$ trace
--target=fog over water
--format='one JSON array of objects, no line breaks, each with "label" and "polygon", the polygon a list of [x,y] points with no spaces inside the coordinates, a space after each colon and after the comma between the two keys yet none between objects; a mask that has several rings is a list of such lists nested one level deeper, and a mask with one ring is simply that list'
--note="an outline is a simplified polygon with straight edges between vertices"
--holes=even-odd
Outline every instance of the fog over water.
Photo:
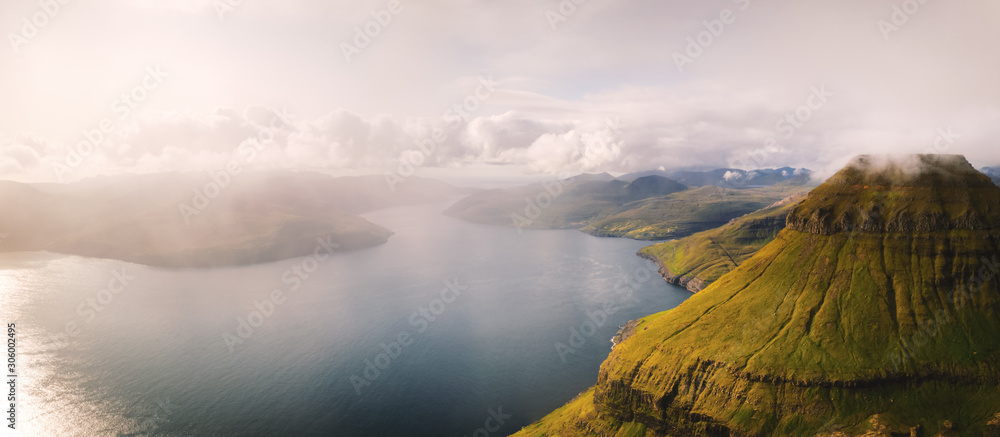
[{"label": "fog over water", "polygon": [[[204,270],[162,270],[115,261],[35,253],[7,254],[0,257],[3,320],[17,322],[21,397],[18,422],[26,435],[380,435],[472,435],[491,417],[504,418],[497,435],[508,435],[551,411],[596,382],[598,368],[611,348],[610,339],[625,321],[675,307],[690,294],[656,277],[653,264],[634,255],[647,242],[597,238],[575,231],[527,231],[470,224],[439,215],[448,204],[384,209],[364,217],[397,233],[383,246],[335,255],[315,266],[306,257],[247,267]],[[239,337],[238,321],[251,315],[276,288],[284,290],[284,298],[247,338]],[[572,329],[584,331],[572,352],[559,356],[556,343],[571,344]],[[240,340],[229,350],[223,336],[227,333]],[[115,277],[117,293],[101,293]],[[605,319],[601,311],[610,304],[617,310]],[[296,290],[287,271],[302,281]],[[406,346],[395,347],[402,333]],[[452,283],[454,291],[441,294]]]}]

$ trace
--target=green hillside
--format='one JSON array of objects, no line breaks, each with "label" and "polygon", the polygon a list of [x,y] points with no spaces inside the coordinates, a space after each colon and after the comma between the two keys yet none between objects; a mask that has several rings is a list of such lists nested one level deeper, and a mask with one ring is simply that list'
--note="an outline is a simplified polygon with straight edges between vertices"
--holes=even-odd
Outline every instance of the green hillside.
[{"label": "green hillside", "polygon": [[667,178],[653,175],[639,178],[631,182],[578,177],[548,184],[537,184],[502,190],[490,190],[474,194],[460,201],[445,211],[446,215],[476,223],[534,229],[578,229],[596,236],[623,237],[644,240],[658,240],[681,237],[723,225],[732,219],[764,208],[792,194],[807,191],[800,178],[771,186],[748,189],[732,189],[710,186],[691,189]]},{"label": "green hillside", "polygon": [[583,231],[597,236],[624,237],[642,240],[661,240],[684,237],[695,233],[725,225],[731,220],[764,208],[793,194],[805,192],[808,188],[797,183],[780,183],[773,186],[749,189],[730,189],[713,186],[708,186],[626,204],[604,217],[595,220],[584,227]]},{"label": "green hillside", "polygon": [[645,177],[629,182],[615,180],[609,175],[584,175],[549,183],[539,183],[507,189],[489,190],[473,194],[455,204],[445,211],[446,215],[475,223],[504,226],[515,226],[527,229],[578,229],[597,217],[601,217],[617,210],[624,204],[651,197],[662,196],[686,190],[686,186],[658,176]]},{"label": "green hillside", "polygon": [[920,155],[900,164],[863,156],[816,189],[790,213],[786,229],[750,259],[674,309],[644,318],[632,335],[617,345],[602,365],[595,388],[516,435],[524,436],[909,436],[995,436],[1000,409],[1000,258],[1000,189],[959,156]]},{"label": "green hillside", "polygon": [[733,220],[723,226],[680,239],[645,247],[640,250],[639,255],[657,263],[661,275],[670,283],[685,287],[693,292],[699,292],[723,275],[733,270],[774,239],[785,226],[786,217],[795,205],[805,197],[801,195],[793,195],[769,207]]}]

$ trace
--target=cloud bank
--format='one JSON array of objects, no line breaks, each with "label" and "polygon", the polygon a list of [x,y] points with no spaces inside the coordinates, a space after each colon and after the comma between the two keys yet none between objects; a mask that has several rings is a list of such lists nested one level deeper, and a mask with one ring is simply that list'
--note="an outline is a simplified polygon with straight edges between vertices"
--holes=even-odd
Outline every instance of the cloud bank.
[{"label": "cloud bank", "polygon": [[[826,175],[863,153],[964,153],[977,167],[1000,164],[995,141],[1000,135],[1000,58],[992,55],[1000,30],[993,24],[1000,11],[995,2],[967,0],[946,3],[903,0],[798,2],[790,0],[634,1],[445,1],[429,4],[406,1],[354,59],[346,63],[339,47],[372,22],[388,2],[242,1],[221,20],[211,0],[164,3],[141,0],[118,0],[97,4],[69,3],[17,51],[0,52],[0,95],[9,96],[0,107],[0,178],[38,181],[80,178],[96,174],[209,169],[241,157],[240,148],[249,141],[266,143],[248,166],[350,172],[390,171],[438,131],[443,140],[420,165],[433,169],[496,167],[517,174],[597,171],[626,172],[658,168],[716,168],[809,167]],[[115,119],[111,104],[133,91],[150,65],[161,65],[169,74],[126,119]],[[24,17],[31,17],[40,7],[32,2],[8,2],[0,7],[0,31],[21,35]],[[96,148],[72,166],[67,159],[108,116],[116,122]],[[277,127],[268,124],[281,107],[296,115]]]}]

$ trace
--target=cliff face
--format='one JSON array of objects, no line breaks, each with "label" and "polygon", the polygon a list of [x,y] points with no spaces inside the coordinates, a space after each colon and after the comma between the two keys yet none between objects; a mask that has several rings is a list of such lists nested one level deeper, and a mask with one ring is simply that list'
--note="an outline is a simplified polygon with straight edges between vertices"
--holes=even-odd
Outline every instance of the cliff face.
[{"label": "cliff face", "polygon": [[642,329],[614,348],[601,369],[596,387],[524,431],[520,435],[754,436],[871,435],[985,435],[1000,408],[1000,261],[999,188],[986,180],[961,157],[920,156],[883,164],[864,156],[816,189],[789,216],[787,229],[749,260],[673,310],[640,319]]},{"label": "cliff face", "polygon": [[640,251],[636,254],[642,258],[650,260],[657,264],[658,268],[658,272],[664,280],[668,283],[685,288],[693,293],[696,293],[702,290],[708,285],[705,280],[690,273],[686,274],[678,274],[674,272],[666,265],[664,260],[652,254],[645,251]]}]

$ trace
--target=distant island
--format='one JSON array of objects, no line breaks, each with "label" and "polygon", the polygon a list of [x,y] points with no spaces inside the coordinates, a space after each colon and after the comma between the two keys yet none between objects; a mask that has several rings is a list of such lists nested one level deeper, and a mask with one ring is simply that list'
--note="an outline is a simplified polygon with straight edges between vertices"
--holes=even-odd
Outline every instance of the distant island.
[{"label": "distant island", "polygon": [[8,206],[0,219],[0,234],[8,235],[0,243],[0,252],[37,251],[115,259],[152,266],[176,268],[202,268],[260,263],[313,254],[317,249],[326,252],[360,249],[385,243],[393,232],[356,215],[384,207],[444,201],[469,191],[428,179],[410,178],[390,188],[382,176],[336,178],[317,173],[270,171],[233,176],[205,173],[171,173],[91,179],[71,184],[44,184],[33,186],[11,182],[0,182],[0,202]]}]

